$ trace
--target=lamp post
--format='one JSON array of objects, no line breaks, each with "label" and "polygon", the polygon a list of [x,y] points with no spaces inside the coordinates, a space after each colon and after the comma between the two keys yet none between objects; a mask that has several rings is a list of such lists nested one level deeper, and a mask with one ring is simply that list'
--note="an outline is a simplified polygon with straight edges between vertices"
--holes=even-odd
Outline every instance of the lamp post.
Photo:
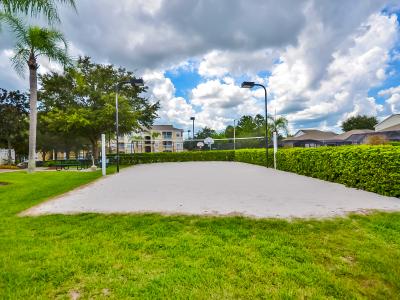
[{"label": "lamp post", "polygon": [[236,150],[236,120],[234,119],[233,134],[234,146],[234,150]]},{"label": "lamp post", "polygon": [[261,87],[264,89],[265,101],[265,119],[266,125],[265,129],[266,139],[266,163],[268,168],[268,122],[267,99],[267,91],[264,85],[253,82],[251,82],[243,81],[241,85],[242,88],[252,88],[255,86]]},{"label": "lamp post", "polygon": [[119,121],[118,98],[118,94],[121,87],[126,84],[130,84],[134,87],[143,87],[144,83],[143,79],[139,78],[138,79],[134,78],[133,78],[126,81],[123,81],[117,84],[116,85],[116,97],[115,101],[116,113],[116,140],[117,148],[116,146],[117,154],[117,173],[119,173]]},{"label": "lamp post", "polygon": [[188,136],[187,134],[188,141],[190,138],[190,134],[191,130],[189,128],[187,131]]},{"label": "lamp post", "polygon": [[192,120],[193,124],[192,127],[193,125],[192,129],[193,129],[192,133],[192,137],[194,141],[194,125],[195,117],[191,117],[190,120]]}]

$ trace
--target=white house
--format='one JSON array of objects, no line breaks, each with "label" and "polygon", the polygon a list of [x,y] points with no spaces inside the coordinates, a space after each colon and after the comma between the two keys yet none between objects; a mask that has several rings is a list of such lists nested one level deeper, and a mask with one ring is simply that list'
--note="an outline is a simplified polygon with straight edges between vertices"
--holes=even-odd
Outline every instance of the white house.
[{"label": "white house", "polygon": [[393,114],[385,119],[381,122],[375,126],[375,131],[388,131],[392,130],[395,131],[400,130],[400,114]]}]

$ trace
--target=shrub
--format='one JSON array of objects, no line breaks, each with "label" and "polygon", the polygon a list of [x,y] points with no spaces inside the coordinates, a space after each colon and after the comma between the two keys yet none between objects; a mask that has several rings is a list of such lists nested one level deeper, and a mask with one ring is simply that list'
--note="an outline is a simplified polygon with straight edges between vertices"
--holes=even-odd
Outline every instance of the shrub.
[{"label": "shrub", "polygon": [[[391,146],[366,146],[361,146],[322,147],[318,148],[302,148],[282,149],[277,152],[277,168],[281,170],[343,184],[347,186],[352,187],[390,196],[400,197],[400,148]],[[265,150],[237,150],[235,156],[235,160],[238,161],[261,165],[265,165]],[[269,167],[273,165],[272,153],[270,151]]]},{"label": "shrub", "polygon": [[19,169],[17,166],[13,165],[0,165],[0,169]]},{"label": "shrub", "polygon": [[378,135],[373,135],[367,136],[365,140],[365,144],[372,145],[381,145],[388,144],[389,142],[388,138],[384,135],[381,135],[377,134]]},{"label": "shrub", "polygon": [[[120,165],[130,165],[150,163],[165,162],[174,162],[197,161],[233,161],[235,154],[233,150],[224,151],[201,151],[179,152],[171,152],[149,153],[127,154],[120,154]],[[106,156],[112,160],[115,160],[115,154]]]}]

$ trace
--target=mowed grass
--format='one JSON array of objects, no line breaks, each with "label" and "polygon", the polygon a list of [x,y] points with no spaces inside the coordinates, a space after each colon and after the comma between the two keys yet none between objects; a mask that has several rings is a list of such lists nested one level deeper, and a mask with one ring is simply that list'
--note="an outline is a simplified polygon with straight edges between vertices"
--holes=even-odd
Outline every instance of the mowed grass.
[{"label": "mowed grass", "polygon": [[59,172],[39,172],[31,175],[20,172],[0,174],[0,181],[9,182],[8,186],[0,186],[0,299],[86,299],[90,298],[119,299],[131,298],[150,299],[230,299],[234,298],[251,299],[257,298],[310,299],[349,298],[394,299],[400,297],[400,213],[367,215],[324,221],[311,221],[258,220],[239,217],[205,217],[145,215],[105,215],[87,214],[68,216],[17,217],[18,213],[51,197],[99,178],[101,173]]}]

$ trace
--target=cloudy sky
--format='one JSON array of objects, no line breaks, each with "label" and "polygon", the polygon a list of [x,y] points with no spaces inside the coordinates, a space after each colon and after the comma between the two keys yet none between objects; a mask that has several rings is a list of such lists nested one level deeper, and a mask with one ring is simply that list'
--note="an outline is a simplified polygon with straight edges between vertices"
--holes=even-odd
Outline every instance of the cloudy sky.
[{"label": "cloudy sky", "polygon": [[[377,115],[380,119],[393,113],[400,113],[400,58],[399,27],[400,7],[396,1],[364,0],[182,0],[77,0],[77,13],[68,8],[61,8],[62,23],[59,27],[70,41],[70,51],[73,56],[88,55],[100,63],[111,63],[126,67],[144,78],[149,88],[148,98],[161,103],[158,124],[174,124],[186,130],[191,127],[189,117],[196,116],[196,126],[207,126],[220,130],[242,115],[263,113],[263,90],[240,89],[240,83],[244,80],[252,80],[266,85],[269,93],[268,109],[289,119],[291,133],[300,128],[316,128],[340,131],[340,122],[350,116],[360,114]],[[0,88],[27,90],[28,82],[17,75],[10,66],[9,58],[12,54],[13,38],[3,31],[0,37]],[[40,73],[59,68],[45,61],[41,61]]]}]

